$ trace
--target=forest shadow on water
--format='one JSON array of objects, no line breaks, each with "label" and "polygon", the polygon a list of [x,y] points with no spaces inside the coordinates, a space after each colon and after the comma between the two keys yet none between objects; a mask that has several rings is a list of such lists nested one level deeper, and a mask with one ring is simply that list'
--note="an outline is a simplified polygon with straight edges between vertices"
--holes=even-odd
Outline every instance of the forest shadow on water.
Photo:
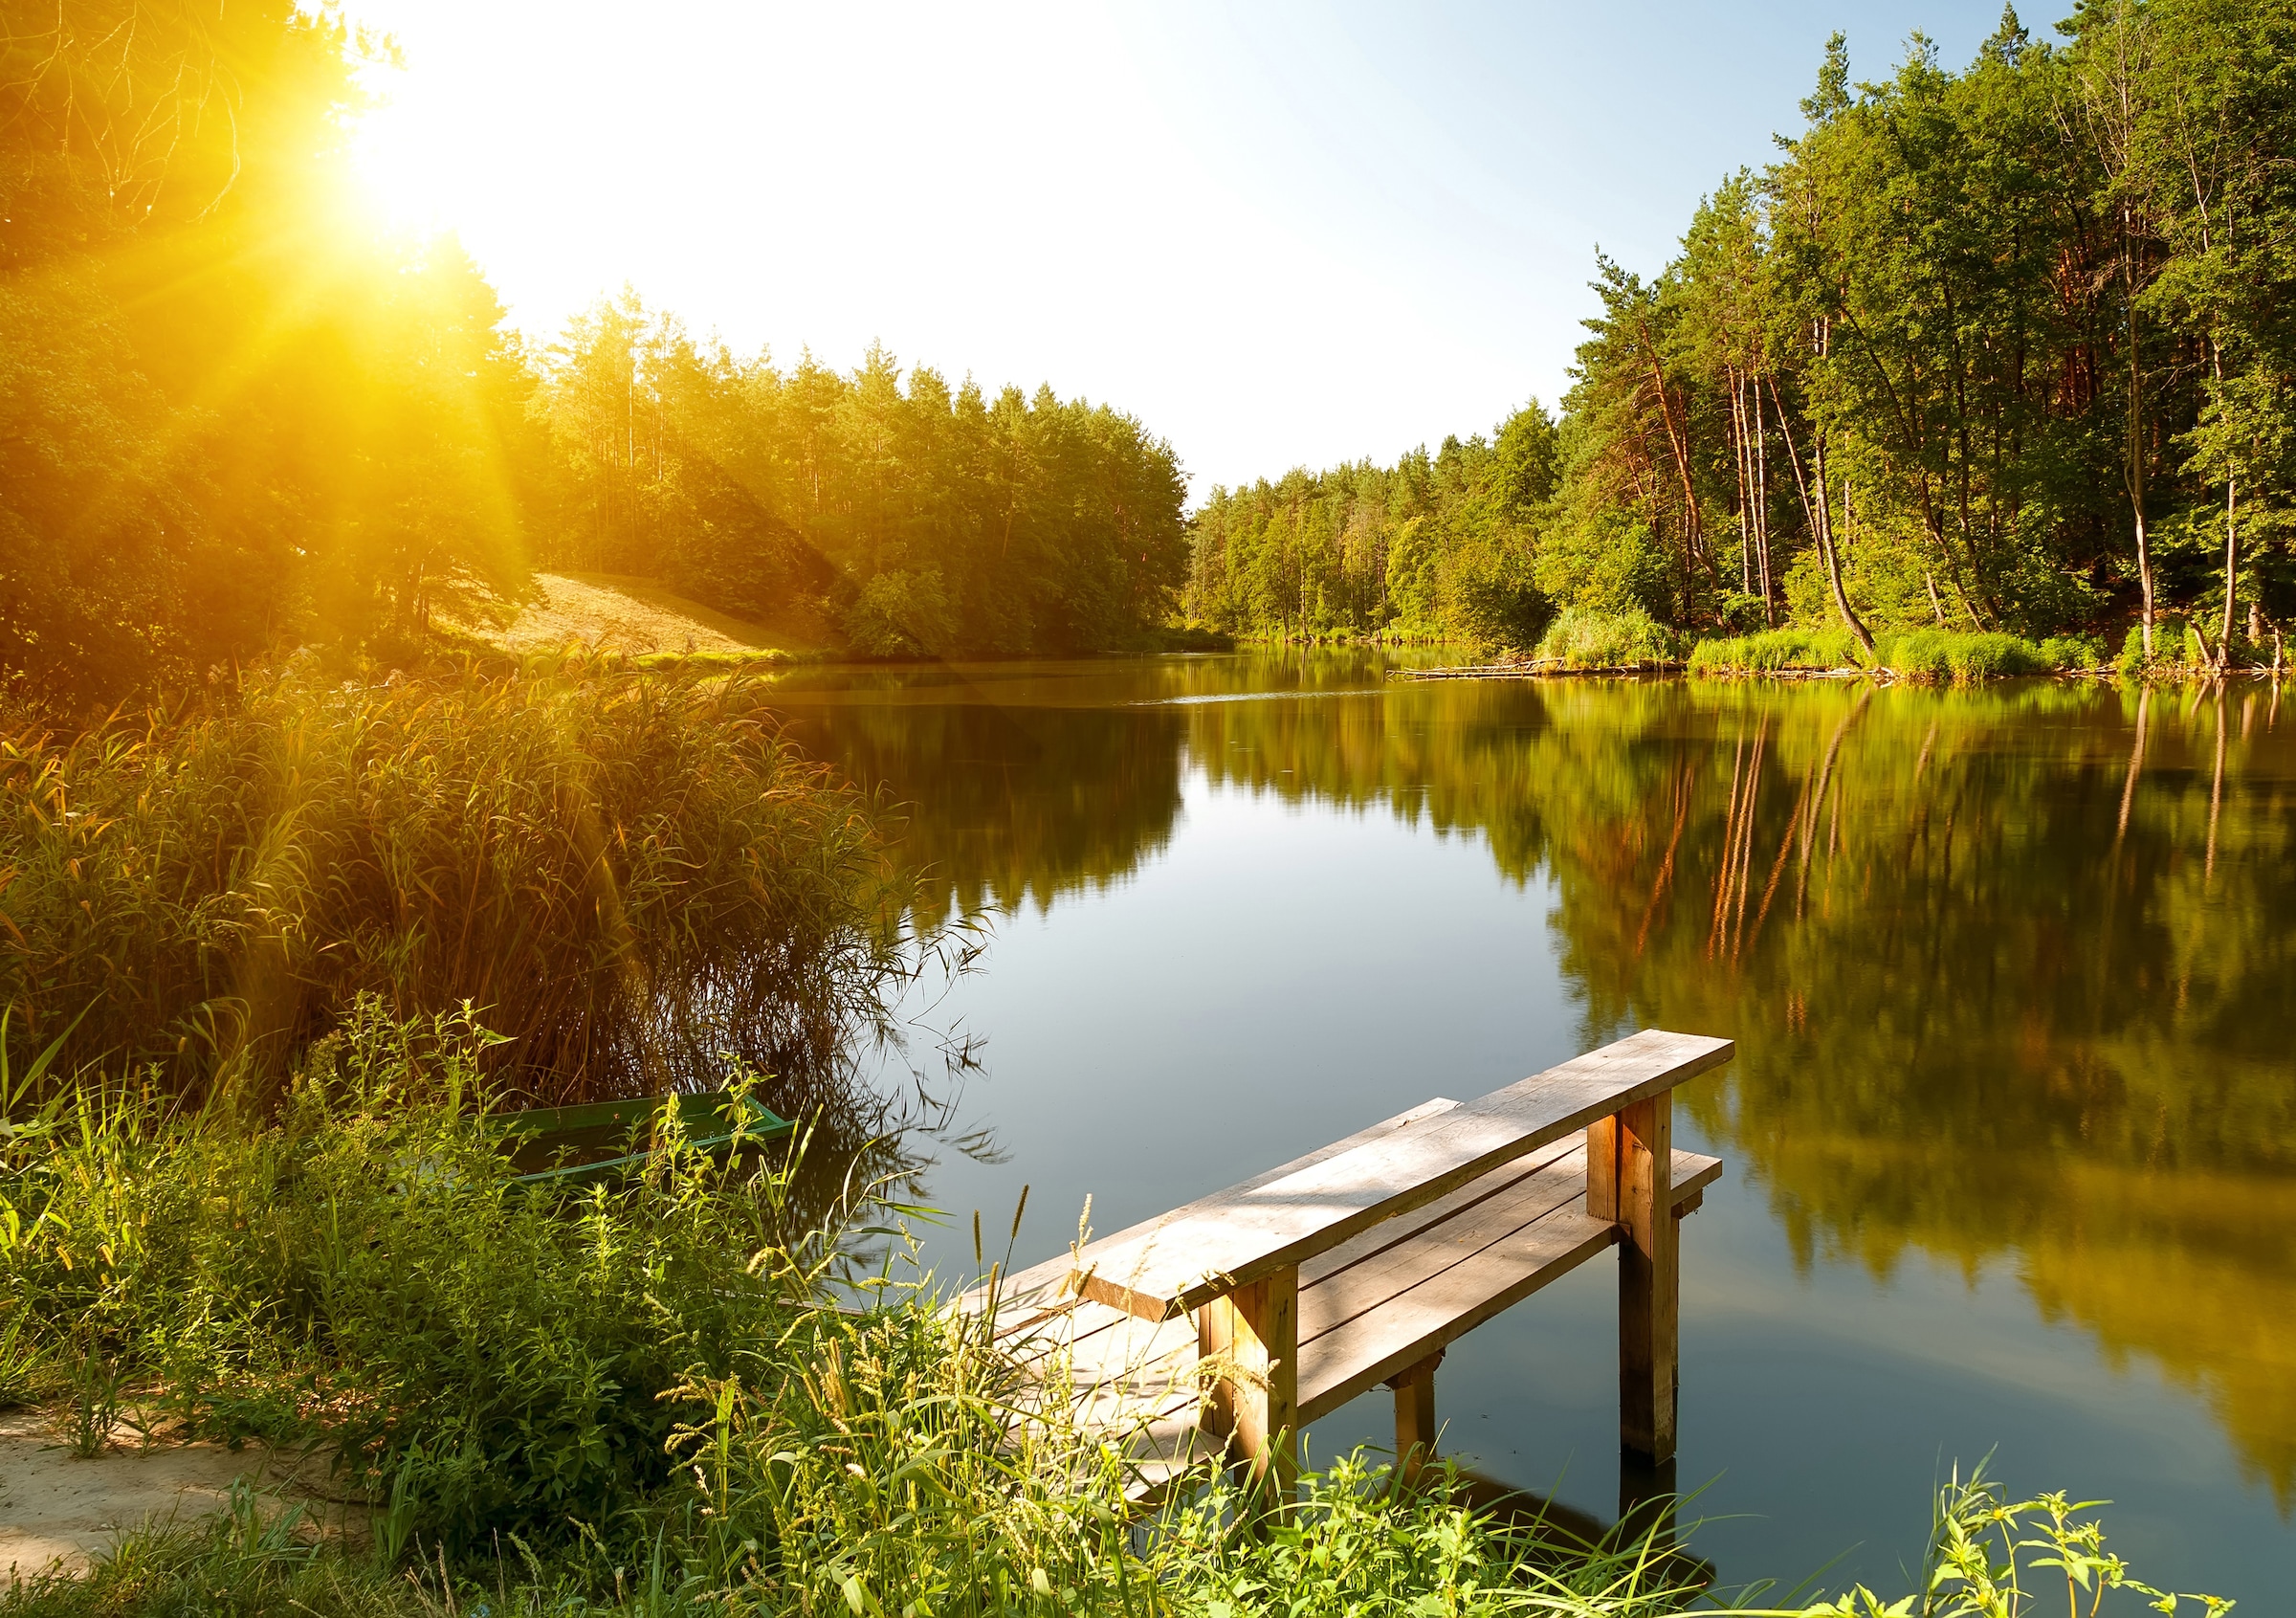
[{"label": "forest shadow on water", "polygon": [[[2065,1471],[2114,1453],[2130,1470],[2170,1454],[2158,1554],[2285,1565],[2296,1465],[2296,1084],[2291,1081],[2296,750],[2275,689],[2262,682],[2146,695],[2098,683],[2023,682],[1965,689],[1659,680],[1398,682],[1368,654],[1247,655],[807,674],[783,687],[797,740],[907,806],[909,853],[933,868],[923,922],[985,912],[994,942],[938,1009],[964,1020],[983,1064],[966,1103],[997,1166],[944,1160],[925,1173],[925,1201],[1001,1226],[1021,1183],[1049,1210],[1023,1245],[1061,1242],[1085,1192],[1106,1232],[1435,1093],[1468,1097],[1637,1024],[1730,1034],[1736,1062],[1684,1092],[1689,1130],[1729,1160],[1728,1179],[1686,1239],[1685,1487],[1736,1470],[1710,1508],[1811,1518],[1807,1540],[1723,1524],[1703,1545],[1832,1555],[1866,1517],[1828,1500],[1827,1446],[1918,1442],[1925,1469],[1974,1461],[1990,1441],[2035,1484],[2106,1494],[2120,1484]],[[1448,1421],[1515,1483],[1540,1488],[1576,1466],[1582,1499],[1602,1502],[1603,1362],[1604,1285],[1585,1272],[1455,1348]],[[1264,980],[1263,1005],[1232,1016],[1222,999],[1239,977]],[[1801,1384],[1812,1407],[1758,1407]],[[1991,1397],[2022,1413],[1980,1431]],[[1833,1400],[1851,1428],[1813,1431]],[[927,1241],[952,1273],[970,1252]]]}]

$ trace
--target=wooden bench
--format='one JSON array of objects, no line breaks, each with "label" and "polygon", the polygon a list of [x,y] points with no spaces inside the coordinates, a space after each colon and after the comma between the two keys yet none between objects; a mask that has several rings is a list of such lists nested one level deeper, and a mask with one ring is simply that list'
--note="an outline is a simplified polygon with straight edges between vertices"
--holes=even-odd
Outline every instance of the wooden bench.
[{"label": "wooden bench", "polygon": [[1230,1457],[1277,1489],[1289,1487],[1298,1429],[1381,1384],[1395,1392],[1398,1458],[1411,1471],[1433,1450],[1433,1373],[1448,1342],[1615,1244],[1621,1249],[1621,1426],[1624,1450],[1659,1463],[1674,1453],[1678,1318],[1678,1219],[1695,1209],[1722,1164],[1671,1147],[1671,1089],[1732,1056],[1731,1041],[1647,1030],[1467,1104],[1437,1098],[1255,1178],[965,1295],[960,1307],[992,1315],[995,1336],[1049,1400],[1123,1446],[1142,1499],[1199,1463]]}]

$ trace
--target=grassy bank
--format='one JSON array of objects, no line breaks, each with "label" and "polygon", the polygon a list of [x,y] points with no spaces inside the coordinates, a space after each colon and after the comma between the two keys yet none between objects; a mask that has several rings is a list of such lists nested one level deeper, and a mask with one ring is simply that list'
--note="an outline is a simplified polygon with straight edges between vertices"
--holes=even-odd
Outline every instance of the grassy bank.
[{"label": "grassy bank", "polygon": [[468,667],[374,683],[342,683],[301,659],[197,708],[127,714],[76,736],[19,722],[0,746],[0,999],[18,1057],[61,1037],[55,1072],[159,1062],[160,1082],[188,1094],[230,1090],[259,1105],[363,993],[408,1016],[474,1002],[507,1041],[485,1058],[542,1099],[708,1085],[727,1051],[781,1077],[780,1101],[798,1106],[833,1075],[843,1045],[877,1020],[905,965],[881,921],[898,897],[889,889],[873,806],[784,745],[761,682],[726,676],[643,674],[611,657]]},{"label": "grassy bank", "polygon": [[2096,648],[2086,642],[2064,637],[2036,643],[2011,634],[1929,629],[1877,632],[1872,655],[1867,655],[1846,630],[1787,628],[1747,636],[1701,640],[1689,657],[1691,672],[1718,676],[1857,669],[1889,674],[1895,677],[1944,683],[2037,675],[2090,668],[2100,660]]},{"label": "grassy bank", "polygon": [[2094,645],[2071,638],[2035,643],[2014,635],[1923,629],[1878,632],[1869,656],[1845,629],[1791,627],[1741,636],[1710,637],[1687,643],[1641,611],[1619,613],[1565,612],[1554,622],[1533,654],[1532,661],[1568,670],[1686,667],[1690,674],[1716,677],[1852,672],[1885,673],[1898,678],[1943,682],[1973,680],[2088,668],[2102,660]]},{"label": "grassy bank", "polygon": [[[866,1186],[825,1212],[801,1208],[791,1156],[737,1167],[675,1146],[630,1183],[550,1191],[515,1184],[490,1132],[482,1034],[465,1020],[400,1022],[367,1002],[298,1069],[274,1121],[184,1108],[144,1085],[87,1085],[11,1113],[0,1170],[0,1402],[38,1401],[92,1449],[120,1411],[161,1437],[252,1437],[323,1456],[337,1488],[373,1502],[373,1545],[318,1544],[247,1499],[214,1522],[134,1534],[88,1578],[38,1577],[0,1595],[9,1618],[210,1612],[403,1613],[1537,1613],[1638,1618],[1720,1599],[1695,1587],[1696,1563],[1652,1540],[1576,1544],[1540,1522],[1472,1510],[1448,1474],[1416,1493],[1360,1455],[1310,1477],[1295,1507],[1257,1519],[1216,1478],[1145,1526],[1129,1520],[1117,1458],[1058,1416],[1021,1419],[1012,1374],[978,1319],[945,1312],[901,1253],[867,1267]],[[1984,1486],[1949,1490],[1933,1543],[1931,1613],[2020,1614],[2026,1606],[1983,1595],[2022,1560],[2037,1589],[2052,1579],[2033,1547],[2002,1553],[1999,1537],[2074,1549],[2100,1574],[2124,1578],[2081,1521]],[[1825,1611],[1880,1612],[1855,1591]]]},{"label": "grassy bank", "polygon": [[373,1552],[314,1551],[245,1514],[208,1534],[140,1539],[86,1583],[52,1581],[0,1602],[0,1611],[449,1610],[520,1589],[512,1610],[1003,1611],[1206,1609],[1306,1583],[1341,1601],[1440,1589],[1471,1592],[1626,1579],[1643,1611],[1665,1580],[1604,1558],[1534,1562],[1530,1540],[1438,1496],[1399,1502],[1354,1462],[1314,1482],[1302,1511],[1272,1537],[1231,1539],[1235,1501],[1216,1494],[1174,1515],[1151,1548],[1134,1542],[1115,1458],[1057,1419],[1015,1424],[1010,1376],[978,1322],[932,1308],[913,1272],[854,1269],[858,1196],[826,1218],[797,1212],[789,1160],[750,1170],[674,1151],[633,1184],[552,1193],[516,1186],[489,1136],[478,1031],[464,1022],[399,1024],[368,1005],[297,1075],[276,1122],[257,1127],[118,1087],[61,1095],[17,1120],[0,1152],[1,1399],[54,1404],[88,1441],[121,1408],[163,1432],[259,1439],[322,1453],[338,1485],[376,1504]]}]

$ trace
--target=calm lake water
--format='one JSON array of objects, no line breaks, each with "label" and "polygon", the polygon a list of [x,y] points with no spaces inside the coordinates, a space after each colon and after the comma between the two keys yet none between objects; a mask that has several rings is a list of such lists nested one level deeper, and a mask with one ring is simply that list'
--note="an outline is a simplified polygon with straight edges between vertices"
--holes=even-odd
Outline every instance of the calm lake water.
[{"label": "calm lake water", "polygon": [[[931,917],[987,911],[992,937],[972,970],[917,995],[908,1064],[934,1072],[944,1035],[981,1042],[953,1123],[926,1141],[925,1199],[954,1216],[925,1243],[946,1274],[970,1271],[973,1209],[1001,1243],[1025,1183],[1024,1262],[1063,1249],[1089,1195],[1094,1230],[1107,1233],[1438,1095],[1468,1099],[1643,1025],[1733,1036],[1736,1062],[1682,1091],[1677,1139],[1726,1158],[1725,1177],[1684,1229],[1680,1478],[1709,1520],[1694,1541],[1728,1580],[1815,1572],[1902,1590],[1901,1565],[1917,1563],[1932,1480],[1991,1452],[2011,1487],[2111,1498],[2111,1540],[2148,1579],[2279,1609],[2296,1566],[2296,721],[2267,686],[2151,695],[2038,682],[1968,691],[1625,681],[1388,681],[1377,657],[1320,654],[803,672],[784,685],[800,741],[914,807],[909,846],[938,873]],[[1457,1343],[1437,1381],[1445,1450],[1606,1519],[1617,1510],[1615,1265],[1601,1258]],[[1383,1391],[1316,1426],[1313,1453],[1391,1438]]]}]

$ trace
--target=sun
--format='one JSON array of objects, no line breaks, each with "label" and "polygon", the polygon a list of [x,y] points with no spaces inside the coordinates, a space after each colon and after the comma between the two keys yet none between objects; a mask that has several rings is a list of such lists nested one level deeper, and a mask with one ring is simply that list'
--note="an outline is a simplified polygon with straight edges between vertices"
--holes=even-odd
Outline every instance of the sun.
[{"label": "sun", "polygon": [[434,122],[425,117],[422,108],[405,96],[403,75],[393,74],[384,82],[371,86],[378,98],[353,126],[347,143],[354,175],[366,211],[387,232],[427,236],[450,228],[441,180],[449,159]]}]

